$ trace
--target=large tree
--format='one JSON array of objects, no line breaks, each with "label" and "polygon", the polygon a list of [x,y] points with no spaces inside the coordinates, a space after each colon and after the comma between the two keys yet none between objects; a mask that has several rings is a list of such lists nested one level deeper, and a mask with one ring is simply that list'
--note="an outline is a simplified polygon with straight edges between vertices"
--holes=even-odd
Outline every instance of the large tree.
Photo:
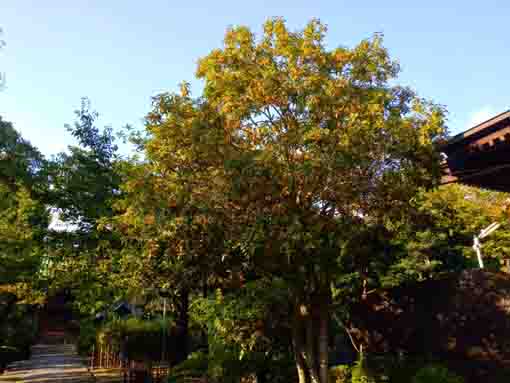
[{"label": "large tree", "polygon": [[327,49],[325,42],[326,27],[314,19],[301,31],[289,31],[282,19],[272,19],[265,23],[263,35],[259,39],[245,26],[227,30],[223,48],[214,50],[199,61],[197,76],[205,81],[203,95],[192,99],[187,85],[183,84],[181,94],[164,94],[155,98],[153,110],[147,117],[147,127],[150,137],[145,149],[161,185],[174,185],[167,201],[180,211],[194,205],[211,217],[221,217],[228,222],[224,232],[230,250],[221,255],[223,259],[233,258],[260,276],[278,276],[287,282],[294,319],[294,352],[300,381],[327,382],[328,320],[332,286],[340,271],[338,259],[345,241],[362,226],[385,223],[406,211],[409,201],[419,188],[434,186],[439,174],[438,158],[433,141],[444,134],[443,109],[419,98],[409,89],[394,85],[399,66],[390,58],[378,35],[352,48]]}]

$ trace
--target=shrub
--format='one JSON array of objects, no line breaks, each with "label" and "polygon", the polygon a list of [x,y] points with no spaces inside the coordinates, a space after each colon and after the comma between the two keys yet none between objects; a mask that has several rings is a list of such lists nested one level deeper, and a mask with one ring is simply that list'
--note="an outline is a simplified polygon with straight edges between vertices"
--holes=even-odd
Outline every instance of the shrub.
[{"label": "shrub", "polygon": [[351,367],[348,365],[338,365],[330,368],[330,383],[347,383],[350,381],[351,375]]},{"label": "shrub", "polygon": [[377,381],[396,383],[410,383],[418,370],[431,362],[426,356],[418,356],[416,355],[410,356],[403,354],[391,354],[371,354],[368,359],[371,373],[377,377]]},{"label": "shrub", "polygon": [[376,383],[376,381],[368,367],[365,358],[360,358],[362,359],[358,360],[352,368],[351,375],[351,383]]},{"label": "shrub", "polygon": [[137,318],[130,318],[125,320],[119,319],[114,319],[103,326],[97,333],[97,342],[100,344],[107,344],[120,349],[120,344],[124,343],[126,353],[129,359],[138,360],[160,360],[162,353],[162,348],[164,328],[166,327],[167,340],[166,338],[167,350],[169,353],[172,342],[172,335],[170,329],[171,321],[149,320],[145,320]]},{"label": "shrub", "polygon": [[191,377],[200,377],[204,376],[207,372],[208,368],[208,358],[207,354],[201,351],[191,353],[188,357],[188,359],[173,367],[171,376],[169,377],[169,381],[173,381],[172,379],[178,378],[182,376]]},{"label": "shrub", "polygon": [[31,345],[35,343],[37,332],[37,321],[30,306],[22,305],[14,305],[6,314],[3,318],[0,318],[0,345],[2,348],[0,351],[0,363],[8,364],[18,360],[29,359]]},{"label": "shrub", "polygon": [[92,350],[96,340],[96,328],[92,321],[82,321],[80,325],[80,330],[79,334],[77,347],[78,353],[82,355],[86,355],[90,354]]},{"label": "shrub", "polygon": [[418,370],[418,371],[412,380],[412,383],[463,383],[464,379],[461,377],[448,370],[446,367],[438,365],[428,365]]}]

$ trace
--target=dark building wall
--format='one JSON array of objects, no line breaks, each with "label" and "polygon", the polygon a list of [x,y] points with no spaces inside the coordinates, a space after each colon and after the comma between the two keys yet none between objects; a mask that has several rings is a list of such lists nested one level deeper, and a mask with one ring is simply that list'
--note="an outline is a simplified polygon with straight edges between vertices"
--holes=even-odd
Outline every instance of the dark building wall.
[{"label": "dark building wall", "polygon": [[510,371],[510,276],[502,273],[493,273],[480,270],[469,270],[457,275],[451,275],[440,280],[430,281],[369,296],[366,300],[352,308],[351,332],[357,341],[362,343],[368,352],[377,353],[387,352],[394,353],[400,351],[410,355],[433,354],[469,378],[469,382],[488,382],[503,371]]}]

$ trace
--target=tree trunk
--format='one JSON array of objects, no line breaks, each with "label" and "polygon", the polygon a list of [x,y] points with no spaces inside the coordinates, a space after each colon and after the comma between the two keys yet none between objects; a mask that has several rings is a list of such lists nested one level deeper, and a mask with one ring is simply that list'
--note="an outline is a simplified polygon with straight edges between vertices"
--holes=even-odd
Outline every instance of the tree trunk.
[{"label": "tree trunk", "polygon": [[307,383],[306,375],[306,367],[303,355],[304,355],[304,345],[303,339],[304,333],[303,322],[299,310],[299,305],[297,305],[296,311],[294,314],[292,329],[292,338],[293,348],[299,383]]},{"label": "tree trunk", "polygon": [[319,304],[319,347],[319,372],[321,380],[321,383],[328,383],[329,379],[329,370],[328,366],[329,352],[329,305],[329,301],[326,297],[326,299],[320,301]]},{"label": "tree trunk", "polygon": [[177,306],[178,309],[176,325],[177,329],[176,350],[176,364],[180,363],[187,359],[189,351],[189,331],[188,327],[189,323],[189,292],[187,289],[183,289],[180,293]]},{"label": "tree trunk", "polygon": [[307,365],[311,383],[320,383],[320,379],[317,368],[318,367],[317,348],[317,338],[316,334],[314,330],[314,320],[311,309],[306,319],[306,356],[305,360]]},{"label": "tree trunk", "polygon": [[328,383],[329,379],[329,370],[328,366],[329,352],[329,296],[325,296],[308,306],[302,305],[297,305],[293,325],[293,345],[299,383]]},{"label": "tree trunk", "polygon": [[[207,329],[204,329],[201,336],[203,345],[204,345],[208,353],[209,346],[208,343],[209,338],[208,337],[208,333]],[[208,296],[209,289],[208,288],[207,280],[207,276],[204,276],[203,280],[202,293],[203,298],[206,299]]]}]

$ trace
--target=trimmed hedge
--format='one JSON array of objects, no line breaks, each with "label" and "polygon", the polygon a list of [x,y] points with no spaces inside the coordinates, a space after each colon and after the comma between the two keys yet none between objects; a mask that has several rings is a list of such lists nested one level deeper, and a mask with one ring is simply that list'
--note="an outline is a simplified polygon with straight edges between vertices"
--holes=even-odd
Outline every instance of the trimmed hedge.
[{"label": "trimmed hedge", "polygon": [[130,318],[125,320],[121,319],[115,319],[102,326],[97,333],[97,340],[98,344],[107,344],[116,347],[120,350],[122,346],[128,358],[132,360],[150,360],[155,361],[161,359],[163,344],[163,334],[166,333],[167,356],[171,350],[173,324],[170,320],[165,321],[159,320],[145,320],[137,318]]}]

